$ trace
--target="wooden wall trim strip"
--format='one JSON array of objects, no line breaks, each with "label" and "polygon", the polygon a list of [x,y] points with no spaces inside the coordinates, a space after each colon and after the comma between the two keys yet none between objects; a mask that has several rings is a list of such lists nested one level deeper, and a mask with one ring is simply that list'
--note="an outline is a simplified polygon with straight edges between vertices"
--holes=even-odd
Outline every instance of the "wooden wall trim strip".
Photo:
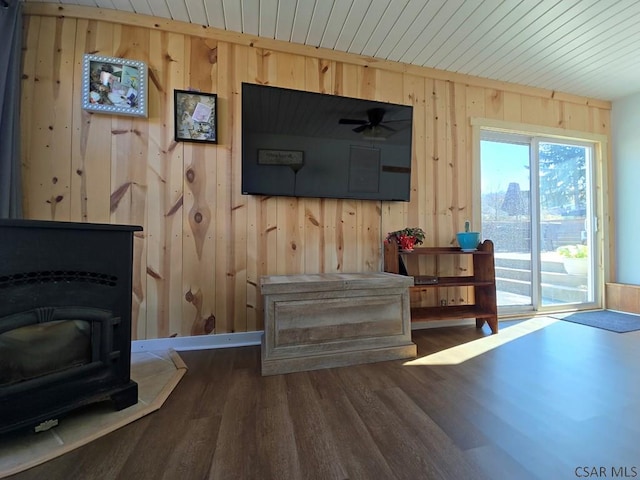
[{"label": "wooden wall trim strip", "polygon": [[640,286],[627,284],[613,283],[608,283],[605,285],[606,299],[606,308],[608,309],[631,313],[640,314]]},{"label": "wooden wall trim strip", "polygon": [[472,126],[497,130],[507,133],[530,133],[539,136],[548,136],[560,139],[598,142],[607,145],[609,136],[591,132],[538,125],[487,118],[472,117],[470,120]]},{"label": "wooden wall trim strip", "polygon": [[568,93],[532,87],[506,82],[488,79],[385,60],[349,53],[340,52],[324,48],[301,45],[274,39],[270,39],[156,17],[133,13],[83,6],[62,5],[51,3],[26,3],[23,10],[25,15],[51,16],[104,21],[177,33],[208,38],[246,46],[295,54],[387,70],[435,79],[448,81],[485,88],[491,88],[504,91],[573,103],[610,110],[612,102],[579,96]]}]

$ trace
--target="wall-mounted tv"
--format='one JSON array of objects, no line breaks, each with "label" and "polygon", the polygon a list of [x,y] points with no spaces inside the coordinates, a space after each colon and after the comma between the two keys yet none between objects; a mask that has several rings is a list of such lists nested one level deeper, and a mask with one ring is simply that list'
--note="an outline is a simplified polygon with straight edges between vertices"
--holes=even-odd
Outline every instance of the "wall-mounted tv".
[{"label": "wall-mounted tv", "polygon": [[242,193],[256,195],[403,201],[410,201],[410,190],[413,106],[409,106],[253,84],[242,83]]}]

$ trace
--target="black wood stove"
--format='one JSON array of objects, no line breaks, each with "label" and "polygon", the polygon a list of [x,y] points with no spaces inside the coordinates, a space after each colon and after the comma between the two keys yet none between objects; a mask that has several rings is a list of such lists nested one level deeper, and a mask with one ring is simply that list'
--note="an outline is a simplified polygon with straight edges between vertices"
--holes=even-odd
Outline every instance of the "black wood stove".
[{"label": "black wood stove", "polygon": [[131,345],[131,312],[133,233],[142,229],[136,226],[0,219],[0,434],[19,429],[44,430],[57,424],[59,418],[71,410],[90,403],[111,399],[117,411],[137,403],[138,385],[130,379]]}]

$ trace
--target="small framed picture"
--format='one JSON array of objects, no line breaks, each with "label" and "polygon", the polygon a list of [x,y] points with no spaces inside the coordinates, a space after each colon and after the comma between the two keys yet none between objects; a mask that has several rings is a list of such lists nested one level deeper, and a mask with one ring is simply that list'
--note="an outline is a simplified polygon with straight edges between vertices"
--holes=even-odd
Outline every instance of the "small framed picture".
[{"label": "small framed picture", "polygon": [[86,54],[83,59],[82,82],[82,105],[83,109],[94,112],[147,117],[147,68],[145,63],[140,61]]},{"label": "small framed picture", "polygon": [[194,91],[174,90],[174,99],[175,113],[174,117],[175,141],[203,142],[208,143],[217,143],[217,94],[203,93]]}]

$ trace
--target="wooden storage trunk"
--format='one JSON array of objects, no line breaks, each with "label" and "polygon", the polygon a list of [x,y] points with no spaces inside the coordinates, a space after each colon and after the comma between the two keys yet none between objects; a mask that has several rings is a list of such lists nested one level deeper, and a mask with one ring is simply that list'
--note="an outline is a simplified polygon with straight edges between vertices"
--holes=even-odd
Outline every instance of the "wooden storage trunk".
[{"label": "wooden storage trunk", "polygon": [[355,273],[351,274],[329,273],[309,275],[262,276],[260,285],[265,305],[265,323],[262,344],[262,375],[270,375],[412,357],[416,357],[416,346],[411,341],[409,301],[408,287],[413,285],[413,278],[387,273]]}]

